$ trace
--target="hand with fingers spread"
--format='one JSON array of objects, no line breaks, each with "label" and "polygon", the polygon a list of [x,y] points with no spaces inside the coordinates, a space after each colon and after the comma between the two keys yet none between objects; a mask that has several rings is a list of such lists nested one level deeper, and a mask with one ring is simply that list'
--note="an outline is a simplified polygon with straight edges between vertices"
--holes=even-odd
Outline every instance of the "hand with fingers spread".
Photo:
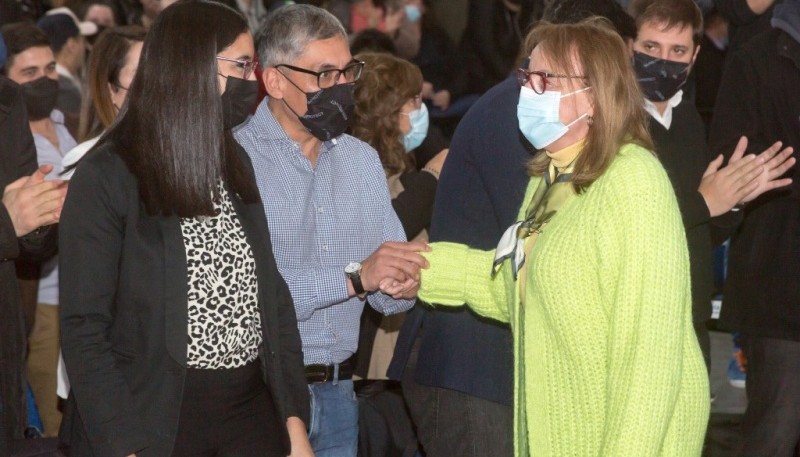
[{"label": "hand with fingers spread", "polygon": [[370,292],[384,289],[380,285],[385,286],[396,293],[386,293],[390,295],[398,295],[406,293],[415,287],[412,282],[419,283],[419,268],[428,268],[428,262],[418,252],[430,250],[425,243],[417,242],[385,242],[365,260],[361,262],[362,268],[360,274],[363,289]]},{"label": "hand with fingers spread", "polygon": [[711,162],[705,171],[698,190],[703,197],[709,210],[711,217],[719,216],[729,211],[758,187],[758,176],[764,172],[764,159],[751,154],[744,156],[746,148],[746,140],[740,140],[728,164],[720,169],[724,159],[721,154]]},{"label": "hand with fingers spread", "polygon": [[45,181],[45,177],[52,169],[53,165],[42,165],[32,175],[20,178],[5,187],[2,197],[2,202],[9,214],[17,236],[23,236],[40,227],[58,222],[65,197],[67,186],[65,182],[59,180]]},{"label": "hand with fingers spread", "polygon": [[[777,179],[783,175],[795,164],[796,160],[792,155],[794,151],[792,147],[781,148],[783,144],[779,141],[774,144],[760,153],[757,157],[763,160],[764,170],[757,178],[757,187],[739,201],[739,204],[744,204],[752,201],[764,193],[772,190],[790,185],[793,182],[791,178]],[[737,152],[740,146],[745,149],[747,145],[747,138],[742,136],[737,147]],[[732,156],[731,161],[735,160]]]}]

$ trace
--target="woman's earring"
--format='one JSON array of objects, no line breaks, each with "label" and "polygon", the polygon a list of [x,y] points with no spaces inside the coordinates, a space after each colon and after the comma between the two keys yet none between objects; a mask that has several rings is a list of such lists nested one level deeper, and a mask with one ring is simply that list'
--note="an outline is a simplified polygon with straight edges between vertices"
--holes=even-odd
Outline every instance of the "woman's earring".
[{"label": "woman's earring", "polygon": [[588,116],[587,119],[587,125],[591,127],[592,126],[594,121],[592,116]]}]

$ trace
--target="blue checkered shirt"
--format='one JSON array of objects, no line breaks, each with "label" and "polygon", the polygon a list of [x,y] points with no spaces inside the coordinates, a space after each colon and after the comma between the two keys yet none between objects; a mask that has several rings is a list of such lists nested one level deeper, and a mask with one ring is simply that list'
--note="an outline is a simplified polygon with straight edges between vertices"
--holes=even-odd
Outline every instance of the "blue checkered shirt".
[{"label": "blue checkered shirt", "polygon": [[[269,109],[265,98],[250,121],[236,131],[235,136],[251,158],[269,226],[273,249],[279,270],[289,286],[295,305],[306,365],[341,363],[352,355],[357,347],[363,300],[348,297],[347,280],[344,269],[349,262],[364,260],[385,241],[405,241],[404,231],[392,207],[383,168],[376,151],[365,143],[345,134],[323,144],[314,169],[303,155],[299,144],[288,137]],[[385,315],[406,311],[414,304],[412,300],[395,300],[381,293],[371,293],[368,298],[369,305]]]}]

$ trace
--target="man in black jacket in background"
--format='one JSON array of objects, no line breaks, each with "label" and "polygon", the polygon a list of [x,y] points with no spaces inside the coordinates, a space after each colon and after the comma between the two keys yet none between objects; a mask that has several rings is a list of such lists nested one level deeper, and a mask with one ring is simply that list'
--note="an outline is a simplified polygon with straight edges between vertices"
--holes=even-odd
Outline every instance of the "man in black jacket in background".
[{"label": "man in black jacket in background", "polygon": [[[0,75],[0,186],[4,189],[0,206],[0,456],[10,455],[13,440],[21,438],[26,424],[24,383],[25,328],[15,270],[14,260],[21,257],[32,260],[39,260],[55,253],[56,240],[55,231],[48,227],[58,220],[66,189],[59,181],[44,182],[44,176],[52,170],[51,164],[37,170],[36,154],[33,139],[29,128],[23,95],[19,86]],[[0,56],[1,63],[5,56]]]},{"label": "man in black jacket in background", "polygon": [[[722,155],[715,159],[708,151],[703,123],[695,106],[684,98],[681,88],[687,79],[699,51],[699,44],[703,34],[703,15],[693,0],[632,0],[630,8],[637,25],[637,37],[632,44],[633,62],[645,99],[645,108],[649,115],[649,127],[658,157],[666,169],[676,194],[685,227],[690,257],[694,326],[706,364],[710,369],[710,343],[706,323],[711,317],[711,300],[713,292],[712,247],[726,240],[741,220],[737,205],[750,201],[762,193],[787,182],[771,180],[784,172],[793,161],[784,162],[791,152],[786,151],[767,162],[778,151],[777,147],[768,149],[762,157],[749,156],[742,159],[742,147],[728,166],[722,167]],[[764,174],[764,168],[769,168],[768,180]]]},{"label": "man in black jacket in background", "polygon": [[[748,361],[746,383],[748,406],[742,424],[743,447],[738,456],[795,457],[800,440],[800,180],[795,179],[791,186],[759,197],[744,207],[744,220],[732,238],[720,325],[742,333],[742,348]],[[716,150],[728,150],[741,134],[750,138],[750,151],[757,151],[777,140],[792,147],[796,158],[800,147],[800,11],[800,0],[785,0],[774,8],[771,29],[753,38],[731,56],[723,76],[710,134],[710,146]]]}]

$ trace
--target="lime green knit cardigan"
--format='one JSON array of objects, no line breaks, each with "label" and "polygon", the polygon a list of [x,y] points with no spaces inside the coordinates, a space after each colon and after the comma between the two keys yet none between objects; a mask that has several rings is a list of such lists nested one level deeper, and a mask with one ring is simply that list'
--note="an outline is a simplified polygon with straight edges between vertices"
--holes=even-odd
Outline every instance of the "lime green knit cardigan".
[{"label": "lime green knit cardigan", "polygon": [[[506,263],[494,280],[490,275],[494,252],[474,250],[455,243],[433,243],[428,258],[432,267],[423,271],[419,296],[426,302],[454,306],[467,304],[477,313],[510,324],[514,333],[515,375],[515,447],[517,457],[604,457],[627,456],[652,457],[692,457],[700,455],[709,413],[709,392],[706,371],[692,325],[689,263],[685,235],[673,189],[659,161],[648,151],[633,144],[623,147],[608,170],[585,191],[567,202],[542,232],[527,258],[526,293],[523,299]],[[523,212],[540,178],[531,178],[522,208]]]}]

